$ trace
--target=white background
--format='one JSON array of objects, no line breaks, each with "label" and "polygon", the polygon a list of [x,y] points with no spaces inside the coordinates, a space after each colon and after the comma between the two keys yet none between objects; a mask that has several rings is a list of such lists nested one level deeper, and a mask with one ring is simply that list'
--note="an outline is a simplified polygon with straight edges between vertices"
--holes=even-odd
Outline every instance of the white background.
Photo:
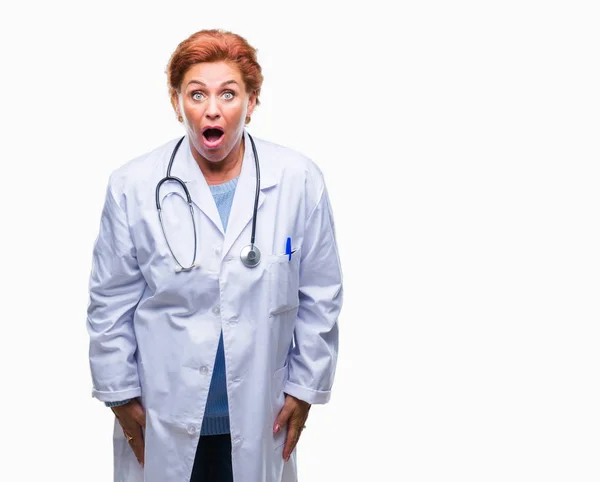
[{"label": "white background", "polygon": [[108,175],[123,163],[183,133],[168,100],[165,70],[168,58],[179,42],[198,29],[220,27],[240,34],[256,47],[265,78],[261,100],[248,131],[256,136],[295,148],[313,158],[324,172],[333,207],[345,284],[338,370],[331,403],[313,408],[299,447],[300,481],[599,481],[600,422],[598,293],[600,289],[599,166],[600,91],[598,10],[592,1],[501,1],[339,2],[296,2],[162,2],[159,8],[147,2],[19,2],[0,11],[0,69],[2,268],[0,354],[2,460],[0,481],[110,481],[112,476],[112,413],[91,396],[85,321],[88,276]]}]

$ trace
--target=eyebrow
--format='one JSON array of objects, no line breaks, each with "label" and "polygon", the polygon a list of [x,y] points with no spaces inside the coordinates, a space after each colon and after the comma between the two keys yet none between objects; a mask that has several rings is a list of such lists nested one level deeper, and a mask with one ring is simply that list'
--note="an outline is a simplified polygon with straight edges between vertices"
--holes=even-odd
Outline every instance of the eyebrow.
[{"label": "eyebrow", "polygon": [[[188,82],[188,86],[191,84],[198,84],[202,86],[206,86],[207,85],[203,82],[198,80],[193,79]],[[231,79],[226,81],[221,84],[221,87],[231,84],[235,84],[239,86],[239,85],[235,80]]]}]

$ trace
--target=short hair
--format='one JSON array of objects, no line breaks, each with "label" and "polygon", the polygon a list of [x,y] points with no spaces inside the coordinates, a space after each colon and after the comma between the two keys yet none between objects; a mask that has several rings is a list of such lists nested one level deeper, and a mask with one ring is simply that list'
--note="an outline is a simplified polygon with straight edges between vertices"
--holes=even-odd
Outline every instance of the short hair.
[{"label": "short hair", "polygon": [[242,36],[220,29],[204,29],[193,34],[179,44],[169,60],[166,72],[171,102],[174,103],[184,77],[188,69],[193,65],[199,63],[225,61],[234,65],[239,69],[247,92],[256,94],[256,105],[261,104],[258,99],[263,81],[263,77],[261,67],[257,61],[256,50]]}]

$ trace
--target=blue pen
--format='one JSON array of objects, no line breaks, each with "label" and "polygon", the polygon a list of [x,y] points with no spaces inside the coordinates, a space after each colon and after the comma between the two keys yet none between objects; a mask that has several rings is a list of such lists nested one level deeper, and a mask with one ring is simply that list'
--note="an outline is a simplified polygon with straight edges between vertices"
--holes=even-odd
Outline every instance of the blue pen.
[{"label": "blue pen", "polygon": [[286,253],[284,253],[288,255],[288,261],[291,261],[292,252],[291,247],[291,238],[289,237],[287,238],[286,247]]}]

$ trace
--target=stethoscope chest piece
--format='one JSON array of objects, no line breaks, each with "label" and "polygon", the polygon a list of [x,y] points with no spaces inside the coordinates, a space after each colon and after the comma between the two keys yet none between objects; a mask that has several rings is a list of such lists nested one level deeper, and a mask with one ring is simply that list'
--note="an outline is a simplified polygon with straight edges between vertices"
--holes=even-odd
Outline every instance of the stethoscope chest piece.
[{"label": "stethoscope chest piece", "polygon": [[242,262],[246,267],[251,268],[256,267],[260,263],[261,257],[261,253],[259,249],[254,245],[246,245],[241,251],[240,257]]}]

